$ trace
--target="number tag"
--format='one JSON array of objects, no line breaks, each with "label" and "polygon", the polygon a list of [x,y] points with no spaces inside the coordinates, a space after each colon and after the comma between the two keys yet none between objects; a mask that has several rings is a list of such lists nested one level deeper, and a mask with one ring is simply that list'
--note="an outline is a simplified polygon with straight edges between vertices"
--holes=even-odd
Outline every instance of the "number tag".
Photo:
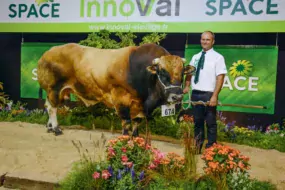
[{"label": "number tag", "polygon": [[175,104],[172,104],[168,105],[162,105],[161,107],[162,113],[162,117],[168,116],[175,115]]}]

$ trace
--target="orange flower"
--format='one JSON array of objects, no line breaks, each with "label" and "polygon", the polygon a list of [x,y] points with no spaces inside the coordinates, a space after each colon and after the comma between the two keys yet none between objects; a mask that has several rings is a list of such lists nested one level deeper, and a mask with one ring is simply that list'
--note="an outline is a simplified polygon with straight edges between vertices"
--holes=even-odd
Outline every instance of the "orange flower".
[{"label": "orange flower", "polygon": [[242,169],[244,169],[244,164],[240,161],[239,160],[238,166]]},{"label": "orange flower", "polygon": [[218,166],[218,162],[210,162],[208,163],[210,168],[216,169]]},{"label": "orange flower", "polygon": [[126,135],[122,135],[116,138],[120,141],[126,141],[130,139],[130,136]]},{"label": "orange flower", "polygon": [[112,146],[116,144],[117,142],[117,140],[112,139],[108,141],[108,144]]},{"label": "orange flower", "polygon": [[166,165],[168,165],[170,163],[170,159],[168,158],[163,158],[165,159],[161,160],[161,164]]},{"label": "orange flower", "polygon": [[211,155],[207,154],[205,158],[206,158],[206,160],[212,161],[213,159],[213,157]]},{"label": "orange flower", "polygon": [[232,162],[233,158],[233,157],[229,155],[228,156],[229,160],[231,160]]},{"label": "orange flower", "polygon": [[[236,171],[237,169],[241,169],[243,170],[248,169],[250,168],[248,163],[249,157],[244,156],[240,155],[240,151],[232,148],[231,147],[219,144],[214,144],[213,146],[205,150],[205,151],[201,157],[206,163],[207,167],[204,168],[204,171],[209,174],[210,173],[224,173]],[[226,160],[217,160],[214,155],[224,155],[226,156]]]}]

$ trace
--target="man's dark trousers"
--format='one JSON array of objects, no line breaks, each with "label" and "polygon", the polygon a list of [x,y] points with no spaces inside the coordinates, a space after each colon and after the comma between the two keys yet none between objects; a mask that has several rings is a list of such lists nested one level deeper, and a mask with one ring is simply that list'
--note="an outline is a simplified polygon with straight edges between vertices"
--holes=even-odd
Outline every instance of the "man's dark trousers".
[{"label": "man's dark trousers", "polygon": [[[196,145],[198,149],[199,153],[201,153],[202,146],[205,138],[204,127],[204,123],[206,120],[207,128],[207,133],[208,143],[206,144],[206,148],[208,148],[213,145],[216,141],[217,137],[217,130],[216,113],[217,107],[206,106],[202,105],[195,105],[197,106],[193,106],[193,113],[195,126],[194,129],[194,133],[196,141]],[[210,101],[211,98],[213,94],[213,92],[207,92],[203,91],[193,90],[192,92],[191,101],[201,101],[205,102]]]}]

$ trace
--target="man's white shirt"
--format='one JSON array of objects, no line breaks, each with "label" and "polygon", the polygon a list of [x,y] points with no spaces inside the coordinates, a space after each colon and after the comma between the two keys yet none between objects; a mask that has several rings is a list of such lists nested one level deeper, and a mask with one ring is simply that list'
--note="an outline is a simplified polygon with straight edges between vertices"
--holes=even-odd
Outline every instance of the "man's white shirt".
[{"label": "man's white shirt", "polygon": [[[199,80],[197,84],[194,83],[195,75],[195,73],[192,77],[191,80],[191,84],[192,90],[208,91],[213,92],[215,88],[216,84],[216,77],[221,74],[227,74],[227,70],[224,57],[213,49],[212,47],[210,50],[206,51],[204,65],[203,69],[200,69]],[[193,56],[189,64],[193,66],[197,69],[198,63],[202,53],[202,51]]]}]

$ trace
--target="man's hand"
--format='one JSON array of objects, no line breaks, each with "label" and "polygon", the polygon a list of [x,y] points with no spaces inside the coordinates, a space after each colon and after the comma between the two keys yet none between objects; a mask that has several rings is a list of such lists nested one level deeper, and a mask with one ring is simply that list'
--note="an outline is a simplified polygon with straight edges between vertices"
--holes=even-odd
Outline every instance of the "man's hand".
[{"label": "man's hand", "polygon": [[217,80],[215,89],[209,103],[209,106],[217,106],[218,102],[218,96],[220,92],[223,85],[225,74],[221,74],[216,77]]},{"label": "man's hand", "polygon": [[188,86],[184,88],[183,91],[184,94],[188,93],[190,89],[189,88]]},{"label": "man's hand", "polygon": [[209,103],[209,106],[214,106],[212,107],[217,106],[218,102],[218,97],[216,96],[212,96]]}]

